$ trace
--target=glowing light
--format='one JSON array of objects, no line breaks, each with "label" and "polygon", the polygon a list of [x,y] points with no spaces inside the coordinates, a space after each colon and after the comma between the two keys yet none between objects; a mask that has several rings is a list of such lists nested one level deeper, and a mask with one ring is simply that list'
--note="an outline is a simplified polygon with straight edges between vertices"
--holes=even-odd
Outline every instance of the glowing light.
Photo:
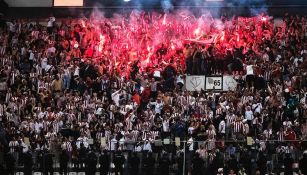
[{"label": "glowing light", "polygon": [[[251,18],[240,17],[236,22],[236,19],[223,21],[212,19],[209,13],[204,15],[200,18],[196,17],[188,12],[183,12],[179,15],[173,15],[172,13],[158,14],[152,15],[150,19],[144,18],[142,14],[137,11],[133,11],[128,20],[123,16],[119,15],[109,20],[102,18],[103,15],[94,15],[92,19],[86,20],[80,19],[79,24],[83,27],[87,27],[94,28],[95,32],[98,32],[91,44],[93,48],[97,52],[98,56],[104,55],[113,60],[119,58],[123,55],[127,56],[132,61],[136,59],[140,59],[142,63],[159,64],[159,60],[155,57],[155,51],[161,43],[165,43],[170,52],[165,57],[166,60],[175,54],[177,49],[183,49],[183,43],[200,43],[204,44],[216,43],[218,52],[224,53],[222,50],[232,48],[234,44],[237,48],[244,44],[240,37],[243,38],[244,30],[251,26],[250,23],[265,25],[272,23],[271,17],[264,15]],[[110,31],[106,34],[103,29],[101,24],[106,23],[110,26]],[[262,29],[257,30],[255,39],[258,39],[258,36],[262,36]],[[212,21],[214,25],[214,30],[211,30],[210,25]],[[234,22],[235,24],[236,30],[231,30]],[[131,0],[122,0],[122,2],[126,1],[135,2]],[[242,26],[243,31],[239,30]]]},{"label": "glowing light", "polygon": [[265,21],[264,22],[268,20],[266,17],[262,17],[261,20],[261,21]]},{"label": "glowing light", "polygon": [[81,21],[82,27],[85,28],[86,26],[85,27],[85,22],[83,21]]},{"label": "glowing light", "polygon": [[124,0],[124,2],[130,2],[130,0]]},{"label": "glowing light", "polygon": [[164,26],[166,23],[166,18],[167,14],[164,14],[163,23]]},{"label": "glowing light", "polygon": [[103,44],[105,41],[105,36],[104,36],[100,34],[100,42]]},{"label": "glowing light", "polygon": [[98,48],[99,53],[100,52],[102,52],[103,47],[105,40],[105,36],[101,34],[100,35],[100,40]]},{"label": "glowing light", "polygon": [[194,32],[195,35],[199,35],[200,31],[200,29],[198,27]]},{"label": "glowing light", "polygon": [[221,41],[224,41],[225,33],[225,31],[222,31],[222,34]]},{"label": "glowing light", "polygon": [[171,49],[174,50],[175,50],[175,47],[172,43],[171,45]]}]

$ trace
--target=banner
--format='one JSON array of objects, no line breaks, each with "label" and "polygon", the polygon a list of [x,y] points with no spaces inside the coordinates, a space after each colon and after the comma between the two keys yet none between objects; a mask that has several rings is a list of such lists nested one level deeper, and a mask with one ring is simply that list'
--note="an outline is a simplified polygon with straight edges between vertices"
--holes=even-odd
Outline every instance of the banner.
[{"label": "banner", "polygon": [[107,146],[106,139],[105,137],[102,137],[100,141],[102,149],[103,148],[105,148]]},{"label": "banner", "polygon": [[166,138],[163,140],[163,144],[165,145],[169,145],[170,143],[170,139]]},{"label": "banner", "polygon": [[179,147],[180,145],[180,137],[176,137],[175,140],[175,146]]},{"label": "banner", "polygon": [[237,86],[237,81],[231,76],[223,76],[223,91],[228,91],[230,90],[235,91]]},{"label": "banner", "polygon": [[248,146],[252,146],[253,145],[253,141],[252,137],[247,137],[247,144]]},{"label": "banner", "polygon": [[24,143],[28,146],[30,146],[30,142],[28,137],[24,137]]},{"label": "banner", "polygon": [[187,91],[201,91],[201,89],[206,90],[225,91],[227,91],[232,90],[232,91],[236,90],[237,84],[237,82],[233,76],[227,75],[225,76],[186,76],[185,83],[185,87]]},{"label": "banner", "polygon": [[186,90],[189,91],[201,91],[201,89],[205,90],[205,76],[187,76],[186,79],[185,83],[186,87]]},{"label": "banner", "polygon": [[206,79],[205,85],[206,83],[205,89],[208,90],[223,90],[223,77],[221,76],[207,76]]},{"label": "banner", "polygon": [[72,7],[80,6],[82,7],[84,2],[82,1],[84,0],[54,0],[54,4],[52,4],[56,7],[61,7],[65,6]]}]

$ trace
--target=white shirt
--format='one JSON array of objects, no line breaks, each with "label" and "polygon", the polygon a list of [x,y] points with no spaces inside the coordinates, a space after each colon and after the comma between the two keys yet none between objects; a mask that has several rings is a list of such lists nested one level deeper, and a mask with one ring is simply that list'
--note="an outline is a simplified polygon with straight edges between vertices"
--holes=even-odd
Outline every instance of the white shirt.
[{"label": "white shirt", "polygon": [[142,151],[142,147],[139,145],[135,147],[135,152],[141,152]]},{"label": "white shirt", "polygon": [[111,141],[110,145],[110,149],[111,151],[115,151],[116,147],[117,141],[114,137]]},{"label": "white shirt", "polygon": [[169,130],[169,121],[168,120],[164,120],[162,124],[163,130],[163,132],[169,132],[170,128]]},{"label": "white shirt", "polygon": [[47,24],[47,27],[53,27],[53,22],[55,22],[55,17],[50,17]]},{"label": "white shirt", "polygon": [[253,112],[251,111],[246,111],[245,114],[245,118],[250,121],[253,119]]},{"label": "white shirt", "polygon": [[16,33],[16,25],[10,22],[7,22],[8,27],[9,25],[9,30],[14,33],[15,31]]},{"label": "white shirt", "polygon": [[40,128],[43,128],[43,124],[41,123],[35,123],[35,132],[38,133],[40,132]]},{"label": "white shirt", "polygon": [[124,145],[125,143],[125,138],[123,136],[119,141],[119,145],[123,148],[121,149],[125,149]]},{"label": "white shirt", "polygon": [[29,50],[30,53],[29,60],[34,60],[34,52],[33,54],[32,50]]},{"label": "white shirt", "polygon": [[189,150],[189,151],[193,151],[194,149],[194,145],[193,138],[191,138],[188,140]]},{"label": "white shirt", "polygon": [[269,60],[269,56],[266,52],[263,56],[263,61],[264,59],[267,63]]},{"label": "white shirt", "polygon": [[194,128],[195,127],[190,126],[188,129],[188,133],[191,134],[193,134]]},{"label": "white shirt", "polygon": [[21,145],[23,150],[23,154],[24,153],[28,152],[29,148],[28,145],[27,145],[22,141],[21,140]]},{"label": "white shirt", "polygon": [[254,65],[247,65],[246,68],[246,75],[254,75],[253,66]]},{"label": "white shirt", "polygon": [[152,152],[151,144],[148,142],[146,143],[144,143],[143,150],[146,151]]},{"label": "white shirt", "polygon": [[98,107],[95,113],[97,115],[102,115],[103,108],[99,107],[99,109]]},{"label": "white shirt", "polygon": [[56,52],[56,48],[55,47],[51,47],[49,48],[48,49],[48,53],[55,53]]},{"label": "white shirt", "polygon": [[81,143],[83,143],[84,147],[87,148],[89,147],[88,140],[88,138],[86,137],[79,137],[77,143],[76,142],[77,148],[80,148],[81,147]]},{"label": "white shirt", "polygon": [[223,119],[219,124],[219,132],[225,134],[223,133],[227,133],[225,132],[226,124],[224,120]]},{"label": "white shirt", "polygon": [[121,96],[120,91],[119,89],[118,91],[114,92],[111,96],[113,101],[114,101],[117,106],[119,106],[120,94]]},{"label": "white shirt", "polygon": [[155,69],[153,76],[153,77],[157,77],[160,78],[161,76],[161,75],[160,71],[156,70]]},{"label": "white shirt", "polygon": [[79,76],[79,69],[81,68],[77,67],[76,67],[74,72],[74,76]]},{"label": "white shirt", "polygon": [[48,64],[48,59],[46,57],[42,59],[41,64],[42,69],[46,69],[46,68]]},{"label": "white shirt", "polygon": [[156,103],[155,106],[155,112],[156,114],[160,114],[163,108],[163,104],[161,101],[160,103]]},{"label": "white shirt", "polygon": [[180,83],[184,84],[184,80],[180,74],[179,76],[177,76],[176,82],[177,84]]},{"label": "white shirt", "polygon": [[25,55],[26,53],[26,49],[27,48],[23,47],[21,49],[21,55]]},{"label": "white shirt", "polygon": [[64,75],[69,77],[71,74],[69,69],[67,68],[68,69],[64,69]]},{"label": "white shirt", "polygon": [[254,109],[255,113],[259,113],[259,115],[262,109],[262,104],[260,103],[256,103],[258,104],[253,104],[252,107]]}]

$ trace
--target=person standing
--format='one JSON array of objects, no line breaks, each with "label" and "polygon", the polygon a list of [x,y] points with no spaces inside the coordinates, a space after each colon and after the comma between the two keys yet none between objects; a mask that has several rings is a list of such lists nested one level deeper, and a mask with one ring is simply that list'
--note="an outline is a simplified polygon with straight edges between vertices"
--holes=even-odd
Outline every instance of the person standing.
[{"label": "person standing", "polygon": [[148,152],[146,156],[145,156],[143,161],[144,173],[142,174],[151,175],[152,175],[154,171],[155,160],[152,156],[152,153],[150,152]]},{"label": "person standing", "polygon": [[15,161],[18,161],[18,155],[19,145],[18,141],[16,137],[13,137],[13,138],[9,143],[10,152],[12,156],[13,156]]},{"label": "person standing", "polygon": [[292,158],[290,153],[288,153],[287,152],[286,157],[284,160],[284,168],[285,166],[284,174],[287,175],[292,175],[293,173],[293,165],[294,161],[293,158]]},{"label": "person standing", "polygon": [[100,156],[99,158],[100,170],[100,174],[103,175],[107,175],[109,171],[110,165],[110,160],[106,150],[104,150]]},{"label": "person standing", "polygon": [[186,51],[186,58],[185,62],[186,66],[186,71],[188,75],[191,75],[193,72],[192,73],[193,69],[193,59],[192,50],[188,45],[186,48],[187,53]]},{"label": "person standing", "polygon": [[56,20],[56,19],[52,14],[48,19],[47,24],[47,28],[48,34],[52,34],[53,31],[54,23]]},{"label": "person standing", "polygon": [[47,151],[44,156],[44,161],[43,159],[44,167],[43,165],[44,170],[43,168],[44,175],[48,175],[50,172],[50,175],[53,175],[54,170],[53,165],[53,155],[48,151]]},{"label": "person standing", "polygon": [[138,175],[139,173],[139,167],[140,161],[139,157],[138,157],[136,152],[135,151],[132,155],[131,159],[130,160],[131,167],[130,172],[131,175],[134,174],[134,175]]},{"label": "person standing", "polygon": [[96,172],[97,158],[96,154],[94,152],[90,151],[87,156],[86,161],[86,166],[87,164],[86,168],[87,168],[86,170],[86,174],[89,175],[95,175]]},{"label": "person standing", "polygon": [[115,175],[119,175],[117,174],[123,175],[123,167],[125,162],[125,158],[122,154],[121,151],[117,151],[119,152],[115,155],[114,159],[115,171]]},{"label": "person standing", "polygon": [[257,164],[257,166],[261,174],[265,174],[267,169],[267,155],[266,157],[262,151],[260,152],[259,152]]},{"label": "person standing", "polygon": [[159,162],[160,171],[160,175],[169,175],[169,171],[170,161],[167,154],[165,153],[164,153],[160,161]]},{"label": "person standing", "polygon": [[234,154],[233,153],[227,163],[229,172],[233,171],[234,173],[238,172],[238,161],[236,159]]},{"label": "person standing", "polygon": [[193,75],[200,75],[201,71],[201,64],[202,54],[198,47],[200,46],[196,46],[194,51],[193,54],[193,64],[192,71]]},{"label": "person standing", "polygon": [[192,175],[199,175],[203,174],[202,170],[203,168],[204,162],[203,160],[198,153],[195,153],[194,157],[192,161],[193,170],[192,171]]},{"label": "person standing", "polygon": [[183,174],[183,170],[184,170],[183,166],[185,166],[184,161],[184,152],[180,152],[178,156],[177,157],[176,161],[178,165],[178,169],[176,174],[178,175],[182,175]]},{"label": "person standing", "polygon": [[306,167],[307,163],[307,151],[304,151],[303,156],[303,157],[299,162],[299,168],[301,172],[301,174],[302,174],[306,175],[307,173],[307,165]]},{"label": "person standing", "polygon": [[254,68],[255,66],[250,62],[246,65],[245,70],[246,68],[246,79],[245,77],[246,81],[247,87],[250,88],[254,86],[255,75],[254,74]]},{"label": "person standing", "polygon": [[15,163],[16,161],[12,153],[8,153],[5,157],[4,163],[5,161],[6,165],[6,173],[9,175],[14,175],[15,169]]},{"label": "person standing", "polygon": [[68,165],[69,157],[66,151],[64,150],[63,150],[60,155],[60,172],[58,172],[62,175],[67,175],[68,170],[67,169]]},{"label": "person standing", "polygon": [[30,151],[26,151],[28,152],[24,153],[23,159],[24,163],[24,166],[23,171],[24,175],[32,175],[32,168],[33,164],[32,153],[31,155]]}]

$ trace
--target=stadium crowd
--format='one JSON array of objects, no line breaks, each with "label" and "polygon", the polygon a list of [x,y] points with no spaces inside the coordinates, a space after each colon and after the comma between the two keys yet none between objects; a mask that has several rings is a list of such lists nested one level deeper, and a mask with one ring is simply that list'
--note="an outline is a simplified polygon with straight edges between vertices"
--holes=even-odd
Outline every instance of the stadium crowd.
[{"label": "stadium crowd", "polygon": [[[224,29],[223,35],[216,38],[213,44],[206,44],[199,42],[210,39],[207,35],[199,37],[197,41],[189,41],[175,48],[171,43],[160,43],[154,48],[146,48],[140,51],[121,48],[122,52],[115,54],[113,44],[118,34],[109,21],[100,22],[98,33],[90,21],[64,19],[58,22],[55,17],[49,17],[46,26],[29,20],[15,20],[1,19],[0,24],[0,117],[1,122],[0,131],[1,172],[13,175],[19,165],[23,165],[24,174],[32,174],[33,168],[38,166],[39,170],[47,173],[55,171],[54,160],[60,162],[59,172],[66,174],[69,166],[74,171],[85,171],[89,174],[95,173],[97,164],[102,175],[112,171],[122,174],[128,168],[127,173],[138,174],[140,168],[143,174],[164,174],[188,172],[193,175],[204,174],[249,174],[267,174],[283,172],[287,175],[295,173],[307,174],[307,155],[306,151],[307,128],[306,118],[307,74],[306,17],[285,15],[280,25],[275,27],[273,19],[266,18],[251,22],[251,18],[234,18],[230,20],[232,24]],[[188,92],[184,87],[186,75],[225,75],[233,75],[237,82],[237,90]],[[151,29],[155,24],[146,14],[143,23],[147,23]],[[181,138],[180,146],[175,144],[175,138]],[[165,139],[171,139],[169,144],[158,142]],[[128,36],[136,39],[139,34],[132,34]],[[209,30],[213,32],[218,29],[212,26]],[[251,144],[247,144],[247,138],[252,138]],[[134,53],[140,58],[135,58]]]}]

